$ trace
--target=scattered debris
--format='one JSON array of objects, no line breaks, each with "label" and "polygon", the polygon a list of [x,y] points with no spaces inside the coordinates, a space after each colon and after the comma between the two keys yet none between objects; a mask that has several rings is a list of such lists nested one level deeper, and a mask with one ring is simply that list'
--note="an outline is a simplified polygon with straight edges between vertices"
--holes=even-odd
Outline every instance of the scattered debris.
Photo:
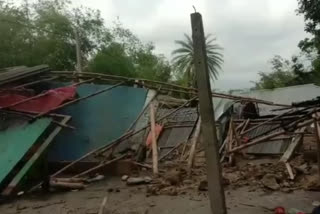
[{"label": "scattered debris", "polygon": [[152,180],[152,178],[148,176],[144,176],[146,177],[129,177],[127,180],[127,185],[134,185],[147,184],[151,182]]}]

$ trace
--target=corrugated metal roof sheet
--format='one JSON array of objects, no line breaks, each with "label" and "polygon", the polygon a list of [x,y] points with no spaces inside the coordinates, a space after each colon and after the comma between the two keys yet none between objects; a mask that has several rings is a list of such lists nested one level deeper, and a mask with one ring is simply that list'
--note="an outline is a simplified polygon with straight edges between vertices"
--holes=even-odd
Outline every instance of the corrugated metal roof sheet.
[{"label": "corrugated metal roof sheet", "polygon": [[[250,147],[247,149],[247,153],[254,154],[280,154],[284,153],[288,146],[290,142],[290,140],[277,140],[275,141],[271,141],[254,145]],[[251,131],[247,134],[245,135],[249,137],[249,138],[253,138],[270,130],[276,129],[272,132],[280,131],[278,130],[282,128],[274,129],[280,126],[277,124],[265,124]],[[254,126],[256,126],[256,124],[248,127],[248,129]]]},{"label": "corrugated metal roof sheet", "polygon": [[[233,95],[245,96],[264,100],[269,101],[280,104],[285,104],[290,105],[294,102],[300,102],[310,100],[316,98],[320,95],[320,87],[313,84],[307,84],[303,85],[300,85],[281,88],[272,89],[254,90],[249,91],[245,92],[240,92],[238,91],[233,93]],[[271,111],[280,107],[271,106],[267,105],[259,104],[259,109],[261,117],[262,116],[273,114],[278,114],[281,112],[275,111],[277,112]]]},{"label": "corrugated metal roof sheet", "polygon": [[39,65],[37,66],[32,67],[28,67],[22,66],[2,69],[0,73],[0,85],[2,85],[21,79],[33,76],[41,73],[44,72],[50,71],[49,67],[46,65]]}]

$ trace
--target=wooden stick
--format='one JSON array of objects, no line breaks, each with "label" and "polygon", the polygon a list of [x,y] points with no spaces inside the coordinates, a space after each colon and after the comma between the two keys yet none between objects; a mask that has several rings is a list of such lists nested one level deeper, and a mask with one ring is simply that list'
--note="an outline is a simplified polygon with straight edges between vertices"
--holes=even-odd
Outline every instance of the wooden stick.
[{"label": "wooden stick", "polygon": [[[265,142],[267,140],[276,137],[285,133],[287,132],[284,130],[280,130],[282,131],[275,132],[265,136],[263,136],[254,140],[251,142],[247,143],[235,148],[230,151],[231,153],[234,152],[238,151],[251,146],[254,145]],[[311,119],[309,119],[298,125],[297,128],[299,128],[310,125],[314,121]]]},{"label": "wooden stick", "polygon": [[171,153],[177,149],[184,143],[187,143],[185,142],[181,142],[177,144],[175,145],[177,146],[175,146],[171,149],[164,155],[159,158],[159,162],[160,162]]},{"label": "wooden stick", "polygon": [[65,107],[84,100],[92,97],[105,92],[117,87],[123,84],[125,82],[121,82],[117,84],[110,87],[108,87],[104,89],[99,90],[89,95],[76,99],[72,100],[61,105],[46,112],[38,114],[35,118],[37,118],[36,119],[45,115],[53,111],[55,111]]},{"label": "wooden stick", "polygon": [[280,118],[285,115],[293,112],[293,110],[289,110],[291,111],[285,112],[283,113],[267,120],[253,127],[252,127],[245,131],[241,134],[242,136],[247,133],[260,127],[266,124],[279,118]]},{"label": "wooden stick", "polygon": [[[22,116],[30,119],[28,120],[30,121],[35,120],[35,117],[34,116],[27,113],[8,110],[0,110],[1,111],[5,112],[5,113],[17,115]],[[52,120],[51,122],[57,125],[57,126],[70,129],[75,130],[75,127],[62,123],[56,120]],[[55,114],[51,114],[48,116],[54,117]]]},{"label": "wooden stick", "polygon": [[231,117],[229,125],[230,133],[230,135],[228,139],[228,143],[227,148],[229,149],[227,149],[229,156],[229,164],[232,165],[233,161],[233,154],[230,154],[231,149],[232,151],[233,146],[232,146],[234,139],[234,131],[232,127],[233,125],[232,126],[233,122],[233,118]]},{"label": "wooden stick", "polygon": [[285,162],[285,165],[287,169],[289,176],[291,180],[294,180],[295,176],[294,175],[291,167],[289,163],[287,162]]},{"label": "wooden stick", "polygon": [[104,198],[100,206],[100,208],[98,214],[104,214],[105,208],[108,198],[109,197],[104,197]]},{"label": "wooden stick", "polygon": [[201,130],[201,117],[199,117],[194,134],[191,140],[191,146],[189,154],[188,165],[188,176],[191,176],[191,171],[193,166],[195,154],[197,143],[199,140],[199,138]]},{"label": "wooden stick", "polygon": [[[232,119],[231,127],[233,131],[233,135],[236,143],[236,147],[237,146],[241,145],[241,140],[239,136],[238,135],[237,130],[234,125],[233,121]],[[240,125],[241,127],[241,124]]]},{"label": "wooden stick", "polygon": [[104,163],[102,163],[97,166],[83,172],[72,177],[73,178],[78,178],[89,174],[90,173],[95,171],[110,164],[115,162],[125,157],[127,155],[125,154],[123,155],[122,155],[116,158],[111,160]]},{"label": "wooden stick", "polygon": [[14,87],[14,89],[24,88],[25,87],[34,85],[42,82],[50,81],[60,78],[57,76],[52,77],[48,78],[35,81],[24,84]]},{"label": "wooden stick", "polygon": [[120,141],[130,134],[131,133],[126,133],[124,134],[118,138],[112,141],[106,145],[103,146],[86,154],[78,159],[72,162],[66,166],[59,170],[53,174],[52,173],[51,177],[55,177],[59,175],[63,172],[82,160],[83,160],[91,155],[92,155],[105,148],[111,148],[113,145],[114,144]]},{"label": "wooden stick", "polygon": [[151,128],[152,146],[152,157],[153,171],[154,175],[157,175],[159,171],[158,170],[158,150],[156,137],[155,128],[155,111],[153,103],[151,103],[150,106],[150,118]]},{"label": "wooden stick", "polygon": [[50,186],[55,188],[68,189],[84,189],[85,187],[86,186],[82,183],[73,183],[75,182],[70,183],[66,182],[56,181],[51,180],[50,182]]}]

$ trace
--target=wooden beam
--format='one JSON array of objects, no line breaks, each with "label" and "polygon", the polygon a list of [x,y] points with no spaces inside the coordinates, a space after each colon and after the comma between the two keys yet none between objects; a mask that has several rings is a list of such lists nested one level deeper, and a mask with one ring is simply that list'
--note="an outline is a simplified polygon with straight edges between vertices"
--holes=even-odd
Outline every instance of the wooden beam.
[{"label": "wooden beam", "polygon": [[192,175],[191,174],[192,166],[193,168],[194,159],[196,151],[197,142],[199,141],[199,137],[201,129],[201,117],[199,117],[193,136],[191,140],[191,146],[189,155],[188,164],[188,176]]},{"label": "wooden beam", "polygon": [[291,142],[283,155],[280,160],[282,162],[286,162],[290,160],[293,154],[298,146],[301,142],[303,138],[303,134],[297,134],[297,132],[304,132],[306,129],[306,127],[301,127],[303,128],[298,129],[295,131],[296,135],[292,138]]},{"label": "wooden beam", "polygon": [[287,169],[289,176],[290,179],[293,180],[294,180],[295,177],[292,170],[291,165],[287,162],[285,162],[285,165]]},{"label": "wooden beam", "polygon": [[224,191],[222,183],[221,167],[220,166],[218,150],[218,142],[217,138],[215,120],[213,108],[211,87],[207,61],[207,56],[206,49],[204,32],[201,14],[199,13],[193,13],[191,16],[192,33],[194,56],[194,64],[197,80],[199,101],[200,103],[200,115],[202,120],[201,127],[201,138],[205,147],[208,184],[209,196],[212,214],[227,214]]},{"label": "wooden beam", "polygon": [[155,125],[155,111],[153,103],[151,103],[150,106],[150,117],[151,129],[152,147],[152,158],[153,170],[153,174],[156,175],[159,173],[158,168],[158,149],[156,137]]}]

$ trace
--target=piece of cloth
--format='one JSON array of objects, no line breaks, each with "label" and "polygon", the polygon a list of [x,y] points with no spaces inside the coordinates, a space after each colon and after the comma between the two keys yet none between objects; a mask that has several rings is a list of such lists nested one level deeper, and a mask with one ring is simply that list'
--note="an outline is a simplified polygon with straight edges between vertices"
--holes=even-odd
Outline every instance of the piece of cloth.
[{"label": "piece of cloth", "polygon": [[47,112],[57,107],[66,101],[74,99],[76,95],[76,86],[69,86],[67,87],[63,87],[50,90],[44,93],[44,95],[20,104],[10,107],[12,104],[17,103],[30,98],[30,96],[21,95],[15,92],[6,92],[4,91],[0,93],[0,108],[4,108],[9,107],[8,109],[18,111],[32,113],[42,113]]},{"label": "piece of cloth", "polygon": [[[161,133],[163,129],[163,125],[157,124],[155,124],[155,130],[156,140],[157,140]],[[146,146],[149,148],[151,148],[152,143],[152,139],[151,130],[150,131],[148,134],[146,142]]]}]

